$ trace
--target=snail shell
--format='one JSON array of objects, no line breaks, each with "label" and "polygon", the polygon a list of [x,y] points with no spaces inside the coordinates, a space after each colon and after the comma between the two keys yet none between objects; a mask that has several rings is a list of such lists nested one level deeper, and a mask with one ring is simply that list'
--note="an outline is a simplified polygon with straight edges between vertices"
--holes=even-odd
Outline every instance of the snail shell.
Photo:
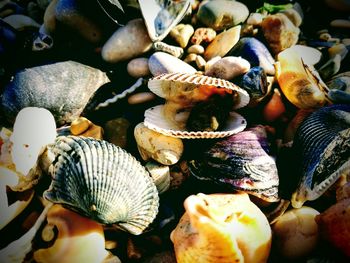
[{"label": "snail shell", "polygon": [[49,152],[54,154],[53,160],[48,170],[53,179],[49,189],[44,192],[44,197],[52,202],[66,205],[70,208],[90,218],[103,224],[115,224],[125,230],[133,234],[140,234],[153,220],[158,212],[159,199],[158,192],[154,183],[147,170],[131,155],[121,148],[103,140],[98,140],[90,138],[71,136],[59,136],[53,145],[49,146]]},{"label": "snail shell", "polygon": [[298,208],[302,206],[305,201],[317,199],[344,174],[349,174],[350,170],[350,105],[344,105],[338,104],[324,107],[310,114],[301,124],[296,132],[293,143],[294,156],[297,157],[296,166],[301,168],[301,178],[298,186],[292,197],[291,201],[293,207]]}]

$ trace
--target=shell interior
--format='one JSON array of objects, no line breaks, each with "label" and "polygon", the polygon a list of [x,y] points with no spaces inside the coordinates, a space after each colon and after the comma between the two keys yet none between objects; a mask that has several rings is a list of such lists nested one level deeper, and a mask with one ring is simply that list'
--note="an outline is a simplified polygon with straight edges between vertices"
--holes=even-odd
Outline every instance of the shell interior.
[{"label": "shell interior", "polygon": [[115,224],[125,230],[133,234],[139,234],[143,232],[154,219],[158,212],[159,199],[156,187],[147,170],[140,164],[138,160],[121,148],[114,145],[106,141],[89,138],[74,136],[60,136],[56,140],[56,142],[48,148],[56,156],[49,168],[49,173],[52,177],[52,181],[49,189],[44,192],[44,197],[54,203],[66,205],[70,208],[86,216],[103,224]]},{"label": "shell interior", "polygon": [[231,82],[226,80],[197,74],[179,73],[169,73],[167,74],[162,74],[152,78],[148,82],[148,88],[154,93],[160,97],[167,99],[167,95],[172,91],[170,90],[180,87],[181,85],[198,86],[204,86],[220,88],[226,89],[230,92],[234,91],[238,94],[238,98],[235,104],[233,109],[237,109],[246,106],[249,102],[250,98],[248,93],[243,89]]},{"label": "shell interior", "polygon": [[247,124],[246,120],[239,114],[235,112],[231,112],[224,128],[220,131],[191,131],[180,129],[171,123],[164,117],[163,110],[164,105],[158,105],[153,107],[146,110],[144,115],[145,115],[144,123],[146,127],[162,134],[173,137],[186,139],[207,138],[221,138],[229,136],[237,133],[244,130]]},{"label": "shell interior", "polygon": [[176,26],[182,19],[190,8],[191,1],[189,0],[174,1],[164,0],[157,1],[153,0],[139,0],[138,2],[142,13],[149,36],[153,42],[163,40],[174,26]]},{"label": "shell interior", "polygon": [[301,179],[297,189],[292,196],[292,203],[293,207],[300,207],[307,200],[314,200],[320,197],[328,188],[334,184],[341,175],[350,173],[350,105],[332,105],[320,109],[308,116],[297,130],[293,144],[293,148],[295,155],[300,157],[296,160],[301,164]]}]

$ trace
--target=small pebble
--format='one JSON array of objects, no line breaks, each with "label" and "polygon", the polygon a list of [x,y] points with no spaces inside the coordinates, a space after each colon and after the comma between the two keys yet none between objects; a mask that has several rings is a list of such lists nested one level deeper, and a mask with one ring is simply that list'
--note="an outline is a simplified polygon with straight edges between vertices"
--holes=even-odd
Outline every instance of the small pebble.
[{"label": "small pebble", "polygon": [[216,36],[216,32],[214,29],[210,28],[197,28],[191,38],[191,43],[194,44],[201,44],[202,42],[207,43],[211,43],[209,42],[213,41]]},{"label": "small pebble", "polygon": [[196,59],[195,61],[198,68],[199,69],[201,70],[205,68],[206,62],[204,58],[202,56],[198,55],[197,54]]},{"label": "small pebble", "polygon": [[141,92],[134,94],[128,97],[128,103],[132,105],[137,104],[145,103],[153,100],[157,97],[156,96],[154,93],[150,92]]},{"label": "small pebble", "polygon": [[196,44],[191,46],[187,49],[187,51],[188,53],[201,54],[205,53],[204,52],[204,47],[200,45]]},{"label": "small pebble", "polygon": [[144,58],[140,57],[141,58],[136,58],[129,61],[127,65],[127,71],[129,75],[135,78],[138,78],[147,76],[151,74],[148,65],[148,58]]},{"label": "small pebble", "polygon": [[72,134],[73,135],[79,135],[86,131],[90,127],[91,123],[91,121],[84,117],[80,117],[71,122],[70,131]]},{"label": "small pebble", "polygon": [[170,32],[170,36],[174,38],[177,43],[183,48],[185,48],[194,32],[194,29],[192,25],[188,24],[179,24],[173,28]]},{"label": "small pebble", "polygon": [[184,62],[189,63],[189,64],[196,61],[197,54],[193,53],[189,53],[191,54],[188,54],[184,60]]},{"label": "small pebble", "polygon": [[85,132],[80,134],[79,136],[90,137],[100,140],[104,139],[103,138],[103,132],[104,134],[103,128],[97,125],[93,124],[91,124],[89,128]]},{"label": "small pebble", "polygon": [[247,60],[240,57],[228,56],[219,60],[211,66],[205,71],[205,75],[223,79],[229,80],[241,75],[242,75],[247,72],[250,68],[250,64]]},{"label": "small pebble", "polygon": [[332,21],[331,20],[330,26],[340,28],[350,29],[350,20],[340,19],[336,19]]}]

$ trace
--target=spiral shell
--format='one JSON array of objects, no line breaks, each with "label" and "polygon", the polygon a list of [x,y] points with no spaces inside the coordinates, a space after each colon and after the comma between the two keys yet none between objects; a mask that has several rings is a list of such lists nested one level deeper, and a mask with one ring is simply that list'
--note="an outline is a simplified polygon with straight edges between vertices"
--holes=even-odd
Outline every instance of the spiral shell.
[{"label": "spiral shell", "polygon": [[159,199],[156,187],[147,170],[131,155],[121,148],[102,140],[98,140],[90,138],[71,136],[62,136],[57,138],[56,142],[49,147],[49,152],[54,154],[53,160],[48,170],[53,179],[49,189],[44,192],[44,197],[52,202],[66,205],[70,208],[90,218],[103,224],[115,224],[121,228],[133,234],[141,234],[154,219],[158,211]]},{"label": "spiral shell", "polygon": [[342,174],[349,174],[350,170],[350,105],[343,105],[339,104],[321,108],[308,116],[299,127],[294,137],[293,146],[294,154],[297,158],[295,165],[301,169],[300,173],[301,177],[297,190],[292,194],[292,206],[298,208],[302,206],[305,201],[318,199],[329,187],[333,185]]}]

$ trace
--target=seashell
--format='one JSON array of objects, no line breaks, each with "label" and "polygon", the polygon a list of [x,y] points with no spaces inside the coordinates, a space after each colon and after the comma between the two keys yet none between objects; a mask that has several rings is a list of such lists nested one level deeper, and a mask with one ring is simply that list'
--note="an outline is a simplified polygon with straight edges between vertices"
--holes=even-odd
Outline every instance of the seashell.
[{"label": "seashell", "polygon": [[159,198],[157,190],[147,170],[131,155],[122,149],[108,142],[91,138],[68,136],[59,136],[54,145],[49,146],[46,163],[51,162],[48,172],[53,178],[49,189],[44,192],[44,197],[52,202],[62,204],[90,218],[103,224],[113,224],[135,235],[141,234],[153,220],[157,214]]},{"label": "seashell", "polygon": [[183,48],[175,46],[170,45],[163,42],[157,42],[153,43],[153,49],[157,50],[155,51],[160,51],[168,53],[174,56],[175,57],[179,58],[183,55],[184,51]]},{"label": "seashell", "polygon": [[272,235],[270,226],[265,216],[262,212],[249,198],[247,194],[215,194],[207,195],[201,193],[187,197],[184,202],[185,212],[175,229],[171,233],[170,238],[173,243],[177,262],[179,263],[202,262],[267,262],[270,251]]},{"label": "seashell", "polygon": [[204,56],[206,60],[209,60],[217,56],[223,57],[224,56],[232,49],[239,40],[240,38],[241,28],[241,24],[236,26],[228,29],[224,31],[217,35],[214,39],[207,47],[205,51]]},{"label": "seashell", "polygon": [[32,49],[34,51],[40,51],[52,48],[53,46],[53,39],[50,35],[40,32],[39,31],[37,38],[35,38],[33,42]]},{"label": "seashell", "polygon": [[263,126],[256,126],[221,140],[217,142],[203,153],[203,156],[199,156],[195,159],[189,162],[190,172],[198,179],[217,184],[230,191],[234,190],[251,194],[269,202],[275,202],[279,200],[278,191],[279,181],[276,163],[270,152],[269,145],[267,138],[267,132]]},{"label": "seashell", "polygon": [[327,80],[331,78],[333,76],[338,73],[341,67],[341,56],[340,54],[336,54],[334,57],[330,58],[327,62],[317,69],[318,72],[320,76],[323,80]]},{"label": "seashell", "polygon": [[304,202],[317,199],[344,174],[348,174],[350,169],[349,163],[350,149],[349,141],[350,135],[349,123],[350,109],[350,105],[340,105],[325,106],[310,114],[301,124],[297,130],[293,142],[294,156],[297,157],[295,166],[299,168],[301,178],[298,186],[292,196],[291,202],[293,207],[298,208],[302,206]]},{"label": "seashell", "polygon": [[327,100],[328,87],[326,85],[319,76],[306,65],[303,62],[300,56],[292,49],[287,49],[278,54],[278,63],[276,67],[277,70],[276,75],[277,80],[282,91],[288,100],[296,106],[296,107],[304,109],[313,108],[318,108],[326,104]]},{"label": "seashell", "polygon": [[322,57],[322,53],[316,48],[304,45],[301,45],[297,44],[289,48],[292,49],[297,53],[299,54],[305,64],[308,65],[312,66],[316,64],[320,61]]},{"label": "seashell", "polygon": [[105,73],[99,70],[77,62],[71,61],[64,61],[51,64],[27,68],[16,73],[12,80],[5,86],[1,102],[3,112],[9,121],[13,123],[16,116],[21,109],[29,106],[34,107],[47,108],[54,116],[57,124],[69,123],[80,115],[93,93],[101,86],[110,81]]},{"label": "seashell", "polygon": [[0,166],[0,208],[2,212],[0,214],[0,230],[2,229],[15,218],[28,206],[32,199],[34,195],[34,191],[31,190],[29,195],[22,200],[17,200],[11,203],[8,199],[7,190],[6,191],[7,186],[17,185],[18,181],[18,175],[13,171],[7,168]]},{"label": "seashell", "polygon": [[[245,119],[239,114],[234,112],[230,112],[229,116],[223,128],[219,131],[191,131],[185,130],[173,125],[173,123],[168,121],[164,115],[164,105],[158,105],[153,107],[146,110],[145,113],[144,125],[150,129],[162,134],[173,137],[178,138],[186,139],[207,138],[219,138],[226,137],[244,130],[247,124]],[[181,122],[186,122],[182,120]]]},{"label": "seashell", "polygon": [[170,185],[170,171],[169,166],[160,164],[152,161],[145,163],[146,170],[147,169],[148,170],[150,174],[153,179],[159,193],[160,194],[165,192],[169,189]]},{"label": "seashell", "polygon": [[12,150],[11,152],[12,160],[15,165],[16,171],[26,176],[32,168],[35,168],[38,158],[48,144],[53,143],[56,137],[56,124],[52,113],[44,108],[30,107],[26,107],[19,111],[16,117],[13,128],[13,132],[10,138],[12,145]]},{"label": "seashell", "polygon": [[274,65],[275,61],[269,50],[267,48],[261,41],[256,38],[252,37],[242,37],[233,48],[226,54],[229,56],[240,56],[245,59],[248,60],[252,67],[256,66],[260,66],[264,69],[267,74],[271,75],[275,75],[275,70]]},{"label": "seashell", "polygon": [[328,96],[333,103],[350,103],[350,72],[348,71],[349,72],[344,72],[336,75],[331,78],[327,83],[327,85],[329,88]]},{"label": "seashell", "polygon": [[43,223],[50,208],[53,204],[48,204],[37,219],[35,223],[23,236],[18,239],[14,241],[4,248],[0,250],[0,259],[5,262],[14,263],[24,262],[26,255],[31,252],[33,247],[32,242],[37,233],[39,229]]},{"label": "seashell", "polygon": [[191,0],[179,1],[170,1],[172,2],[162,0],[160,1],[151,0],[153,1],[145,0],[138,1],[145,23],[150,39],[154,42],[163,40],[167,36],[171,29],[175,27],[182,19],[185,15],[191,8]]},{"label": "seashell", "polygon": [[[99,262],[103,262],[112,254],[105,249],[105,239],[102,225],[88,218],[82,216],[57,204],[52,206],[48,212],[47,217],[48,225],[56,228],[58,233],[56,238],[51,246],[34,251],[34,255],[33,255],[35,262],[41,263],[68,262],[88,262],[92,263]],[[107,261],[117,263],[121,261],[113,255],[113,260]],[[52,233],[53,237],[56,234]]]},{"label": "seashell", "polygon": [[240,87],[241,87],[247,91],[250,97],[250,100],[249,105],[255,105],[264,99],[271,91],[271,89],[273,82],[272,80],[268,78],[263,68],[259,66],[257,66],[250,68],[242,77],[240,83]]},{"label": "seashell", "polygon": [[166,165],[171,165],[177,163],[181,157],[183,153],[184,149],[183,143],[181,139],[170,137],[156,131],[150,129],[143,124],[145,123],[139,123],[134,129],[134,135],[137,145],[140,154],[143,160],[147,160],[151,158],[160,163]]}]

